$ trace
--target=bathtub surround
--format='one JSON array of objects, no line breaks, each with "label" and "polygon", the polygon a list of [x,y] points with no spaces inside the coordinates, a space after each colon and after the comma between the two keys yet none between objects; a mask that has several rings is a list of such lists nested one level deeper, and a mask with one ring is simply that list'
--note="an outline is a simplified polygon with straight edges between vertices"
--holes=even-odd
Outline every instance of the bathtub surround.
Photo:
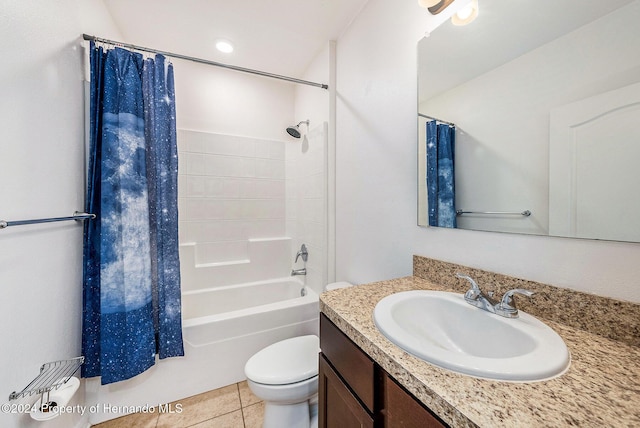
[{"label": "bathtub surround", "polygon": [[[220,267],[224,264],[242,264],[250,259],[250,239],[275,240],[273,251],[280,251],[279,240],[286,236],[285,223],[286,196],[285,181],[285,142],[274,140],[179,129],[178,134],[179,156],[181,164],[179,171],[179,201],[180,207],[179,232],[181,245],[193,245],[196,267]],[[259,275],[254,279],[234,280],[230,282],[220,279],[222,283],[230,284],[260,279]],[[288,247],[282,261],[290,264]]]},{"label": "bathtub surround", "polygon": [[85,225],[84,268],[83,352],[85,363],[82,368],[83,377],[100,376],[103,385],[135,377],[155,364],[156,353],[161,359],[183,355],[180,292],[180,275],[177,233],[177,154],[175,128],[175,97],[173,85],[173,66],[160,55],[144,59],[141,54],[118,48],[105,50],[90,42],[91,82],[90,137],[87,206],[97,217]]},{"label": "bathtub surround", "polygon": [[301,139],[292,144],[286,144],[285,152],[286,188],[286,235],[292,237],[292,244],[289,260],[293,262],[301,245],[305,244],[308,250],[308,258],[305,263],[300,259],[290,267],[294,269],[306,267],[307,273],[305,277],[306,284],[318,294],[323,291],[325,285],[329,282],[327,270],[328,259],[327,214],[328,126],[327,122],[320,122],[315,124],[312,122],[309,130]]},{"label": "bathtub surround", "polygon": [[180,239],[183,262],[183,289],[188,290],[251,282],[289,276],[291,269],[301,267],[301,262],[294,266],[295,254],[303,243],[307,245],[309,253],[305,283],[319,294],[326,283],[327,244],[326,229],[326,201],[327,123],[319,123],[300,139],[295,140],[285,135],[283,140],[268,139],[182,129],[177,132],[181,166],[179,171]]}]

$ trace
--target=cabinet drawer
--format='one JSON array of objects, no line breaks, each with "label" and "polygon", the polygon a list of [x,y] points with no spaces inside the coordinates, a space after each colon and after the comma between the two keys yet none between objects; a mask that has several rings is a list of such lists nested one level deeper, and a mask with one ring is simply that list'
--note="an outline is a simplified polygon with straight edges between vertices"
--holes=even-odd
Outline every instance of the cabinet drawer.
[{"label": "cabinet drawer", "polygon": [[319,407],[319,428],[373,428],[374,424],[373,418],[366,410],[331,367],[321,353],[319,361],[319,400],[323,405]]},{"label": "cabinet drawer", "polygon": [[375,366],[374,362],[343,333],[322,313],[320,315],[320,344],[321,350],[331,364],[370,412],[374,412],[374,378]]}]

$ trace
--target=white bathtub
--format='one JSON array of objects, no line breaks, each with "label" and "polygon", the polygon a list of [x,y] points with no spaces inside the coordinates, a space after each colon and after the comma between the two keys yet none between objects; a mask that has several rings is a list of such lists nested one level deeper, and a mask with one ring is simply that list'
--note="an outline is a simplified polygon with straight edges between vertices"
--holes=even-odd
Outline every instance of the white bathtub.
[{"label": "white bathtub", "polygon": [[[183,292],[183,331],[185,356],[158,361],[154,367],[133,379],[102,387],[96,378],[87,380],[87,403],[103,408],[103,404],[108,403],[109,408],[139,406],[153,406],[174,401],[244,380],[244,364],[255,352],[279,340],[306,334],[318,334],[318,295],[311,289],[305,287],[306,296],[299,295],[304,283],[296,278],[285,277],[278,279]],[[127,413],[109,411],[90,414],[90,423],[95,424]]]},{"label": "white bathtub", "polygon": [[[303,282],[295,278],[280,278],[270,280],[184,292],[182,296],[183,324],[184,340],[192,346],[198,347],[221,341],[227,341],[241,336],[252,335],[262,331],[267,331],[310,321],[318,322],[318,295],[309,288],[304,287]],[[301,295],[304,288],[305,296]],[[313,333],[317,335],[317,329]]]},{"label": "white bathtub", "polygon": [[182,315],[184,321],[205,316],[221,314],[277,302],[286,301],[301,297],[301,291],[304,287],[304,283],[295,277],[281,278],[235,285],[214,287],[192,291],[182,291]]}]

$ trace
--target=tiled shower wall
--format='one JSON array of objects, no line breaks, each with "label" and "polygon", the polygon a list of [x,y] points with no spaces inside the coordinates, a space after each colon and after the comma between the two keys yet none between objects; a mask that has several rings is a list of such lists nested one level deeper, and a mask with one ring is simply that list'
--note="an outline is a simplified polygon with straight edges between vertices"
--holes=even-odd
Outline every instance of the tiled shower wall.
[{"label": "tiled shower wall", "polygon": [[[292,239],[292,261],[303,242],[308,247],[309,257],[306,265],[307,271],[307,285],[318,292],[322,291],[327,282],[327,137],[328,131],[326,122],[319,124],[311,124],[309,131],[298,140],[292,140],[286,147],[286,194],[287,198],[286,211],[286,232]],[[295,268],[303,266],[299,262]]]},{"label": "tiled shower wall", "polygon": [[[293,264],[295,254],[304,242],[309,249],[307,284],[320,291],[326,280],[326,124],[320,124],[298,140],[286,136],[280,141],[183,130],[178,130],[179,168],[179,225],[180,243],[194,248],[194,261],[197,266],[213,268],[238,264],[237,268],[255,270],[256,266],[249,267],[252,253],[259,247],[278,260],[277,277],[289,276],[289,268],[301,268],[303,263]],[[218,279],[217,284],[230,284],[238,282],[237,276],[227,282]],[[271,267],[263,270],[274,276],[273,262]],[[186,283],[186,290],[201,287]],[[255,281],[255,274],[247,277]]]},{"label": "tiled shower wall", "polygon": [[196,263],[201,265],[248,259],[248,238],[279,238],[285,236],[285,149],[284,142],[201,132],[178,130],[178,141],[180,165],[179,173],[180,244],[197,243]]}]

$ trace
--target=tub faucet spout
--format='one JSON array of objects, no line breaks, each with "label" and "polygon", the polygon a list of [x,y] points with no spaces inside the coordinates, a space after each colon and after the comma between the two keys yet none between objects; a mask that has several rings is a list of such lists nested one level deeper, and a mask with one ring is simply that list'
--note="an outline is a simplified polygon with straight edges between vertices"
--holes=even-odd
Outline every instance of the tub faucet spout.
[{"label": "tub faucet spout", "polygon": [[302,268],[300,269],[295,269],[291,271],[291,276],[303,275],[307,275],[306,268]]}]

